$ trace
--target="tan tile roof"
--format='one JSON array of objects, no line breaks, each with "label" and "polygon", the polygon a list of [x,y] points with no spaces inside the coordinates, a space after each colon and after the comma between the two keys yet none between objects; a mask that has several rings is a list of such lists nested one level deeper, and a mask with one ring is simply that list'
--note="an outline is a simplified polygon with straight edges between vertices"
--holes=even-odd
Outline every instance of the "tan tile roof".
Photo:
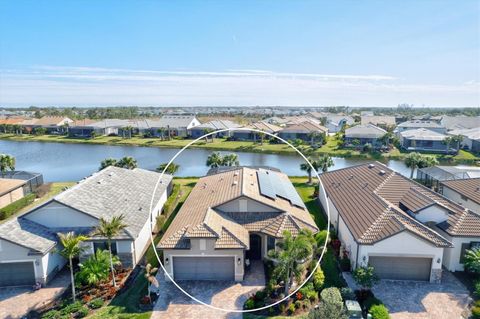
[{"label": "tan tile roof", "polygon": [[[396,234],[402,231],[409,231],[431,242],[437,246],[450,247],[451,243],[438,233],[415,219],[402,210],[400,206],[404,205],[414,212],[433,204],[438,204],[452,211],[446,228],[448,233],[454,234],[453,229],[449,229],[451,225],[456,225],[456,220],[465,211],[460,207],[450,202],[434,192],[414,182],[391,170],[379,162],[372,164],[365,164],[338,170],[323,174],[321,178],[327,194],[339,212],[357,242],[365,244],[371,244]],[[479,216],[475,233],[480,235],[480,216]]]},{"label": "tan tile roof", "polygon": [[67,117],[59,116],[46,116],[37,120],[34,124],[37,125],[47,125],[45,126],[54,125],[61,125],[65,122],[71,123],[73,121]]},{"label": "tan tile roof", "polygon": [[[278,197],[274,199],[261,195],[257,178],[256,169],[244,167],[202,177],[197,183],[158,245],[159,248],[189,248],[189,238],[217,238],[216,248],[249,248],[249,238],[248,231],[262,232],[277,237],[282,237],[283,230],[290,230],[295,236],[301,228],[307,228],[315,232],[319,231],[306,207],[293,206],[288,200]],[[277,212],[242,212],[228,213],[220,211],[215,207],[241,197],[247,197],[279,210]],[[288,180],[288,176],[282,173],[270,171],[283,179]]]},{"label": "tan tile roof", "polygon": [[441,184],[447,187],[464,196],[478,204],[480,204],[480,178],[469,178],[471,179],[451,180],[441,182]]},{"label": "tan tile roof", "polygon": [[252,128],[270,133],[275,133],[281,130],[282,130],[282,128],[273,124],[268,123],[263,121],[259,121],[259,122],[252,123],[249,125],[245,127],[250,128]]},{"label": "tan tile roof", "polygon": [[4,194],[8,193],[26,184],[26,181],[22,180],[15,179],[11,179],[5,178],[7,179],[1,178],[0,179],[0,196]]},{"label": "tan tile roof", "polygon": [[319,131],[325,133],[329,130],[327,128],[319,124],[314,123],[310,121],[304,121],[304,122],[296,124],[290,125],[283,129],[282,132],[307,132],[305,133],[313,132],[317,132]]},{"label": "tan tile roof", "polygon": [[26,120],[22,117],[10,117],[8,118],[0,119],[0,125],[6,124],[8,125],[12,125],[19,124],[23,121]]}]

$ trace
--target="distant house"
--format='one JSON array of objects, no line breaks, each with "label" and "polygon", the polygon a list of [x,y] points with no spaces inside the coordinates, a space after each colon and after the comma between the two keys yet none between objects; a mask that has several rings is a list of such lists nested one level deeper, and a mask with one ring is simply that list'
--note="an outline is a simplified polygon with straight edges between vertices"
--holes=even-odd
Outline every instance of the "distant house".
[{"label": "distant house", "polygon": [[480,214],[480,177],[476,177],[478,178],[473,178],[450,180],[443,181],[440,183],[439,192],[451,200],[479,214]]},{"label": "distant house", "polygon": [[69,128],[68,134],[72,137],[82,137],[87,138],[92,136],[93,132],[98,136],[121,135],[122,131],[122,128],[129,126],[133,127],[138,133],[138,127],[137,122],[133,120],[121,119],[106,119],[98,121],[85,120],[74,122],[73,126]]},{"label": "distant house", "polygon": [[26,118],[14,116],[8,116],[10,117],[0,118],[0,125],[17,125],[22,123],[25,119]]},{"label": "distant house", "polygon": [[[215,131],[219,130],[228,129],[232,129],[241,127],[241,125],[237,123],[227,120],[213,120],[193,127],[189,129],[189,137],[193,138],[197,138],[203,136],[207,132]],[[234,131],[228,131],[215,134],[215,137],[228,137],[232,135]]]},{"label": "distant house", "polygon": [[289,125],[278,132],[279,137],[285,140],[292,140],[299,139],[306,142],[315,143],[322,143],[324,137],[328,132],[327,128],[324,127],[311,121],[305,121],[298,124]]},{"label": "distant house", "polygon": [[30,132],[34,131],[37,128],[41,127],[46,129],[47,134],[63,134],[67,132],[68,128],[67,128],[70,124],[74,122],[73,120],[67,117],[59,116],[45,116],[39,119],[27,120],[23,121],[19,124],[24,127],[25,131]]},{"label": "distant house", "polygon": [[417,170],[417,175],[416,179],[420,181],[423,184],[436,190],[439,189],[439,184],[444,181],[464,179],[473,178],[480,178],[480,167],[468,166],[442,166],[438,165],[430,167],[421,168]]},{"label": "distant house", "polygon": [[379,149],[386,144],[382,141],[382,137],[388,132],[381,128],[371,124],[366,125],[358,125],[350,127],[345,130],[344,144],[348,147],[355,146],[356,142],[354,141],[358,141],[358,145],[371,144],[373,148]]},{"label": "distant house", "polygon": [[[130,170],[111,166],[101,171],[95,173],[47,202],[16,218],[8,220],[0,225],[0,286],[32,285],[36,282],[47,283],[65,264],[66,260],[58,254],[59,244],[57,233],[73,231],[78,234],[85,234],[89,237],[101,218],[110,219],[114,216],[124,215],[127,226],[123,232],[113,239],[112,252],[118,256],[124,266],[133,266],[141,261],[144,253],[149,248],[151,231],[155,227],[156,217],[161,214],[163,206],[171,190],[172,176],[164,175],[154,195],[154,189],[160,177],[160,173],[139,169]],[[81,261],[99,249],[106,249],[105,238],[92,236],[84,243],[85,251],[80,257]]]},{"label": "distant house", "polygon": [[[282,128],[273,124],[262,121],[258,122],[252,123],[244,127],[263,131],[272,134],[276,134],[283,129]],[[243,141],[256,141],[260,140],[258,132],[250,131],[234,131],[232,136],[234,140]],[[270,139],[270,136],[265,136],[266,140]]]},{"label": "distant house", "polygon": [[447,136],[444,134],[440,133],[424,128],[416,129],[402,131],[400,134],[400,143],[402,148],[408,151],[423,151],[441,153],[454,153],[457,151],[451,145],[449,150],[444,142],[444,141]]},{"label": "distant house", "polygon": [[18,179],[10,179],[0,178],[0,209],[22,198],[27,194],[24,188],[26,181]]},{"label": "distant house", "polygon": [[362,125],[366,125],[371,124],[384,129],[386,130],[395,127],[396,125],[395,117],[393,116],[372,116],[374,115],[368,116],[364,116],[362,115],[361,119],[361,123]]},{"label": "distant house", "polygon": [[25,185],[23,186],[25,193],[26,194],[34,192],[39,186],[43,185],[43,175],[39,173],[24,171],[8,171],[3,174],[3,179],[8,179],[21,180],[25,182]]},{"label": "distant house", "polygon": [[444,126],[448,131],[462,129],[470,129],[479,128],[480,126],[480,117],[460,116],[446,116],[446,115],[442,117],[440,122],[442,126]]},{"label": "distant house", "polygon": [[435,121],[427,120],[410,120],[412,121],[408,121],[400,123],[395,130],[398,136],[401,132],[409,130],[424,129],[428,129],[428,130],[443,134],[446,133],[446,128],[442,125]]},{"label": "distant house", "polygon": [[331,115],[327,117],[326,122],[326,126],[328,130],[329,133],[335,133],[339,132],[347,125],[353,125],[355,121],[351,116],[335,115]]},{"label": "distant house", "polygon": [[316,234],[318,228],[287,175],[275,170],[245,167],[237,167],[224,171],[220,170],[199,179],[157,246],[163,253],[163,263],[169,275],[176,280],[228,280],[243,281],[248,261],[267,259],[267,252],[276,248],[276,244],[282,240],[284,231],[288,230],[295,237],[304,228]]},{"label": "distant house", "polygon": [[460,144],[461,148],[462,148],[478,153],[480,152],[480,126],[475,128],[467,129],[458,129],[452,130],[447,132],[448,135],[453,135],[451,136],[459,135],[463,137],[463,139],[461,143]]},{"label": "distant house", "polygon": [[320,176],[327,198],[319,196],[325,212],[329,206],[330,212],[330,219],[349,258],[354,269],[360,266],[371,265],[380,278],[389,279],[440,282],[442,275],[442,266],[451,271],[463,271],[463,253],[466,243],[470,246],[480,240],[480,215],[473,212],[429,189],[399,174],[379,162],[360,165],[325,173]]},{"label": "distant house", "polygon": [[193,115],[165,115],[158,119],[146,119],[138,122],[140,133],[144,134],[148,132],[153,136],[158,137],[162,135],[162,130],[164,131],[163,134],[167,135],[171,137],[188,137],[188,130],[201,124],[199,120]]}]

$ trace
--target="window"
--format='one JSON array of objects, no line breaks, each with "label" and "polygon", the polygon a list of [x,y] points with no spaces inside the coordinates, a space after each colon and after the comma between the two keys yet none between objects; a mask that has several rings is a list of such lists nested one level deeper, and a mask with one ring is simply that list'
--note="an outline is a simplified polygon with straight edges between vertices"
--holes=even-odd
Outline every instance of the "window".
[{"label": "window", "polygon": [[[93,242],[93,244],[94,252],[95,252],[99,249],[104,250],[108,250],[108,246],[107,242]],[[111,245],[112,254],[117,255],[117,244],[116,242],[112,242]]]},{"label": "window", "polygon": [[269,251],[273,249],[275,249],[275,239],[274,237],[268,236],[267,241],[267,251]]},{"label": "window", "polygon": [[200,247],[199,249],[203,251],[206,250],[206,240],[204,239],[200,239],[199,245]]}]

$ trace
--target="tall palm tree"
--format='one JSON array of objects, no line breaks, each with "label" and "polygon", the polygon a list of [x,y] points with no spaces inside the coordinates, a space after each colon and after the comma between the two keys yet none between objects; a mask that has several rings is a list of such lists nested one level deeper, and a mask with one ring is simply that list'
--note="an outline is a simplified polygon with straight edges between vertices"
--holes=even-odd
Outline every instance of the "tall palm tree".
[{"label": "tall palm tree", "polygon": [[0,154],[0,170],[2,177],[4,177],[7,170],[9,169],[12,171],[16,170],[15,169],[15,157],[12,156],[7,154]]},{"label": "tall palm tree", "polygon": [[117,159],[111,158],[106,158],[101,162],[99,170],[102,170],[110,166],[116,166],[117,162],[118,162]]},{"label": "tall palm tree", "polygon": [[447,152],[449,151],[451,143],[456,145],[455,148],[457,152],[458,152],[460,148],[460,144],[463,140],[463,137],[460,135],[455,135],[451,136],[447,136],[442,142],[447,146]]},{"label": "tall palm tree", "polygon": [[318,160],[319,165],[323,173],[327,172],[329,167],[335,166],[332,158],[327,154],[324,154],[320,156]]},{"label": "tall palm tree", "polygon": [[392,138],[393,138],[393,134],[390,132],[388,132],[384,134],[380,139],[381,142],[386,146],[388,146],[389,145]]},{"label": "tall palm tree", "polygon": [[239,162],[238,155],[234,153],[230,153],[223,156],[223,158],[221,162],[222,166],[238,166],[239,164]]},{"label": "tall palm tree", "polygon": [[411,152],[413,153],[409,153],[405,158],[405,165],[410,168],[411,168],[411,172],[410,177],[412,180],[414,173],[414,172],[421,160],[421,154],[417,152]]},{"label": "tall palm tree", "polygon": [[222,166],[223,162],[223,156],[218,152],[213,152],[213,153],[209,155],[206,162],[206,166],[213,168]]},{"label": "tall palm tree", "polygon": [[137,167],[138,166],[137,163],[136,159],[130,156],[127,156],[120,159],[115,166],[124,168],[129,169],[133,169]]},{"label": "tall palm tree", "polygon": [[[203,130],[203,135],[205,135],[211,132],[211,129],[207,128],[206,128],[204,129]],[[205,142],[209,143],[208,142],[208,136],[205,137]],[[211,141],[213,142],[213,134],[211,137]]]},{"label": "tall palm tree", "polygon": [[[168,167],[165,172],[172,175],[176,173],[179,170],[180,166],[179,164],[171,163]],[[167,166],[169,164],[167,163],[163,163],[157,167],[156,171],[161,172],[163,172]]]},{"label": "tall palm tree", "polygon": [[288,231],[284,231],[283,236],[283,241],[278,244],[280,250],[269,253],[270,256],[277,260],[277,264],[274,273],[275,276],[284,280],[284,293],[288,294],[293,278],[299,276],[303,269],[302,264],[313,254],[314,248],[313,241],[307,233],[301,232],[295,237]]},{"label": "tall palm tree", "polygon": [[165,128],[163,127],[161,127],[157,129],[157,133],[160,134],[160,138],[163,142],[165,135]]},{"label": "tall palm tree", "polygon": [[260,145],[264,145],[263,144],[265,137],[265,133],[263,132],[259,132],[258,135],[260,139]]},{"label": "tall palm tree", "polygon": [[22,126],[18,124],[14,124],[16,125],[13,125],[13,129],[15,134],[19,135],[22,134]]},{"label": "tall palm tree", "polygon": [[85,248],[81,246],[82,242],[88,239],[88,237],[80,235],[77,236],[72,232],[65,233],[67,234],[59,233],[58,235],[60,242],[63,247],[59,252],[63,257],[69,260],[69,263],[71,279],[72,292],[73,302],[76,299],[75,284],[73,265],[73,258],[79,256]]},{"label": "tall palm tree", "polygon": [[315,142],[321,135],[318,131],[314,131],[310,133],[309,132],[310,141],[310,145],[313,145]]},{"label": "tall palm tree", "polygon": [[[312,167],[307,163],[303,163],[299,166],[302,171],[306,171],[308,175],[308,184],[311,184],[312,182]],[[308,160],[311,164],[312,165],[314,170],[317,172],[320,167],[320,163],[316,160],[312,159],[314,158],[309,157]]]},{"label": "tall palm tree", "polygon": [[110,257],[110,265],[112,277],[113,286],[116,287],[115,275],[111,249],[112,239],[120,234],[121,231],[127,227],[127,224],[124,223],[125,216],[122,214],[117,216],[113,216],[109,221],[100,217],[99,224],[95,229],[93,233],[94,236],[99,236],[107,239],[107,245]]}]

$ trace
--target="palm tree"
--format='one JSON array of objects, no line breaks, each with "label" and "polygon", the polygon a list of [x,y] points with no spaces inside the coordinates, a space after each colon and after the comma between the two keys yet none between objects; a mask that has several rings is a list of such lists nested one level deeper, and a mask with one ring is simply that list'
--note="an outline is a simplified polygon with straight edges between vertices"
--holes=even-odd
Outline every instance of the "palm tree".
[{"label": "palm tree", "polygon": [[7,170],[8,169],[10,169],[12,171],[16,170],[15,169],[15,157],[12,156],[7,154],[0,154],[0,170],[2,177],[4,177]]},{"label": "palm tree", "polygon": [[101,162],[99,170],[102,170],[110,166],[116,166],[118,161],[116,159],[112,158],[106,158]]},{"label": "palm tree", "polygon": [[466,250],[465,255],[464,265],[466,269],[470,271],[475,273],[480,274],[480,248],[474,248],[470,250]]},{"label": "palm tree", "polygon": [[460,148],[460,144],[463,140],[463,137],[460,135],[454,135],[452,136],[448,136],[442,141],[447,147],[447,154],[448,152],[451,144],[456,144],[456,151],[458,152]]},{"label": "palm tree", "polygon": [[314,131],[310,133],[309,132],[310,141],[310,145],[313,145],[315,142],[321,135],[318,131]]},{"label": "palm tree", "polygon": [[269,252],[269,255],[276,260],[277,264],[274,271],[274,275],[278,278],[283,278],[285,287],[284,291],[287,295],[294,277],[298,277],[301,273],[303,269],[302,264],[313,254],[314,248],[313,243],[308,234],[304,232],[301,232],[294,238],[289,231],[283,231],[283,241],[277,244],[281,251],[273,251]]},{"label": "palm tree", "polygon": [[393,138],[393,134],[390,132],[388,132],[384,134],[380,139],[381,142],[386,146],[388,146],[390,144],[390,140]]},{"label": "palm tree", "polygon": [[411,172],[410,177],[412,180],[414,173],[414,172],[421,160],[421,154],[417,152],[411,152],[413,153],[409,153],[405,158],[405,165],[410,168],[411,168]]},{"label": "palm tree", "polygon": [[165,133],[165,128],[163,127],[161,127],[157,129],[157,133],[160,134],[160,138],[163,142],[164,139]]},{"label": "palm tree", "polygon": [[265,137],[265,133],[263,132],[259,132],[258,135],[260,138],[260,145],[263,145],[264,139]]},{"label": "palm tree", "polygon": [[223,162],[223,158],[221,154],[218,152],[213,152],[213,153],[209,155],[206,162],[206,166],[213,168],[217,167],[222,166]]},{"label": "palm tree", "polygon": [[319,165],[323,173],[327,172],[329,167],[335,166],[332,158],[327,154],[324,154],[320,156],[318,160]]},{"label": "palm tree", "polygon": [[81,235],[77,236],[72,232],[65,233],[67,234],[59,233],[58,235],[60,242],[63,247],[59,252],[63,257],[69,260],[70,273],[71,277],[72,294],[73,300],[75,303],[76,296],[75,287],[75,283],[73,265],[73,258],[80,255],[85,248],[81,246],[82,242],[89,238]]},{"label": "palm tree", "polygon": [[[206,128],[204,129],[203,130],[203,135],[205,135],[211,132],[211,129],[207,128]],[[205,136],[205,142],[209,143],[208,142],[208,136]],[[213,134],[211,137],[211,141],[213,142]]]},{"label": "palm tree", "polygon": [[150,298],[150,293],[151,285],[157,286],[159,285],[158,281],[155,276],[155,275],[158,270],[158,268],[156,267],[152,267],[152,266],[149,262],[145,267],[145,272],[144,276],[147,280],[148,284],[147,287],[147,294]]},{"label": "palm tree", "polygon": [[[156,171],[161,172],[165,171],[168,174],[172,175],[176,173],[179,170],[180,166],[180,165],[173,163],[172,162],[169,166],[168,163],[164,163],[158,166],[156,170]],[[165,169],[167,166],[168,164],[168,168],[165,170]]]},{"label": "palm tree", "polygon": [[137,167],[137,162],[134,158],[130,156],[127,156],[120,159],[115,166],[128,169],[133,169]]},{"label": "palm tree", "polygon": [[123,221],[125,217],[122,213],[121,215],[117,216],[113,216],[110,221],[107,220],[102,217],[99,221],[99,225],[95,229],[92,236],[99,236],[107,239],[107,244],[110,257],[110,265],[112,277],[113,286],[116,287],[115,275],[114,270],[112,255],[111,247],[112,239],[120,234],[121,231],[127,227],[127,226]]},{"label": "palm tree", "polygon": [[315,160],[311,158],[308,158],[309,163],[310,161],[311,167],[308,163],[303,163],[299,166],[302,171],[306,171],[308,174],[308,184],[311,184],[312,182],[312,168],[311,166],[313,166],[313,169],[317,172],[320,167],[320,163]]},{"label": "palm tree", "polygon": [[238,155],[234,153],[230,153],[223,156],[222,162],[222,166],[238,166],[239,164],[239,162]]},{"label": "palm tree", "polygon": [[16,125],[13,125],[13,129],[15,134],[19,135],[22,134],[22,126],[18,124],[14,124]]}]

